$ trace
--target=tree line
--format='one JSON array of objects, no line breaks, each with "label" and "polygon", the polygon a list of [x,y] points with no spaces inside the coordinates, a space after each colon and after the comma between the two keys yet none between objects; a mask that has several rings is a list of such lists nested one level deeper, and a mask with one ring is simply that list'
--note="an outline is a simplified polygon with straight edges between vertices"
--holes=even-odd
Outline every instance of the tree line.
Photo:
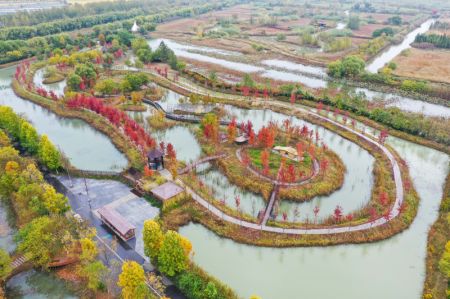
[{"label": "tree line", "polygon": [[[0,38],[0,64],[3,64],[20,60],[37,55],[40,60],[45,56],[49,56],[54,49],[64,49],[69,52],[75,50],[94,45],[101,33],[105,38],[105,42],[110,43],[114,39],[122,40],[125,35],[125,31],[129,31],[134,23],[133,19],[124,19],[126,20],[108,22],[107,24],[97,25],[90,23],[85,25],[93,26],[93,32],[86,34],[78,34],[75,36],[62,33],[66,28],[56,30],[57,34],[41,36],[26,37],[32,35],[36,28],[29,29],[28,27],[20,28],[7,28],[0,32],[0,37],[2,34],[11,34],[16,37],[12,39]],[[156,24],[170,19],[176,17],[185,17],[194,14],[200,14],[208,11],[220,9],[228,5],[239,2],[239,0],[233,0],[219,4],[215,3],[191,8],[184,8],[162,13],[144,16],[139,16],[134,18],[140,27],[141,33],[154,30]],[[53,23],[41,24],[46,28]],[[45,32],[46,33],[55,31],[54,27]],[[130,45],[130,37],[126,45]],[[20,39],[22,37],[28,40]]]},{"label": "tree line", "polygon": [[116,12],[99,15],[82,17],[51,22],[42,23],[37,25],[13,27],[2,29],[0,31],[0,40],[23,40],[38,36],[45,36],[53,34],[85,28],[88,28],[100,24],[109,23],[135,17],[141,14],[142,12],[138,10],[130,10],[132,11],[120,12]]},{"label": "tree line", "polygon": [[[117,12],[124,12],[134,10],[138,10],[148,14],[158,12],[168,8],[167,3],[155,0],[139,1],[120,1],[91,3],[88,5],[84,5],[76,4],[60,8],[55,8],[31,12],[27,11],[20,11],[13,14],[9,14],[0,16],[0,21],[4,27],[29,26],[65,19],[70,19],[88,16],[98,15]],[[198,1],[191,1],[191,5],[205,4],[205,1],[200,0]],[[170,3],[178,7],[185,5],[186,4],[179,1],[176,3]]]},{"label": "tree line", "polygon": [[[11,27],[4,28],[0,30],[0,40],[8,40],[27,39],[38,36],[42,36],[92,27],[96,25],[110,23],[123,20],[129,20],[129,30],[134,20],[140,25],[144,26],[149,23],[159,23],[165,20],[176,17],[188,17],[199,14],[205,13],[209,11],[220,9],[227,6],[236,4],[240,0],[231,0],[227,2],[204,4],[200,1],[201,5],[190,7],[182,7],[174,10],[168,7],[164,10],[152,8],[151,10],[137,8],[129,10],[109,12],[102,14],[83,16],[40,23],[35,25]],[[136,18],[133,20],[129,19]]]},{"label": "tree line", "polygon": [[440,35],[438,34],[420,34],[416,36],[415,42],[418,43],[429,43],[434,45],[434,46],[439,48],[450,49],[450,37],[445,34]]},{"label": "tree line", "polygon": [[5,130],[13,139],[18,141],[23,149],[31,155],[36,156],[41,164],[51,170],[58,170],[61,166],[61,157],[59,152],[46,135],[40,136],[31,124],[16,114],[14,112],[10,107],[0,106],[0,115],[3,115],[0,119],[0,129]]}]

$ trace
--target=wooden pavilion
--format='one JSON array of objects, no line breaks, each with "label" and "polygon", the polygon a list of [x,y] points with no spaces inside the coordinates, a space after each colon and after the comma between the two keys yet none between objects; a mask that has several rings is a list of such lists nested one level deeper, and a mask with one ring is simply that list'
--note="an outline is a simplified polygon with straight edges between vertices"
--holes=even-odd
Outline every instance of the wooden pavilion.
[{"label": "wooden pavilion", "polygon": [[151,169],[156,170],[160,170],[164,169],[164,153],[160,150],[155,148],[148,152],[147,156],[148,162],[148,167]]}]

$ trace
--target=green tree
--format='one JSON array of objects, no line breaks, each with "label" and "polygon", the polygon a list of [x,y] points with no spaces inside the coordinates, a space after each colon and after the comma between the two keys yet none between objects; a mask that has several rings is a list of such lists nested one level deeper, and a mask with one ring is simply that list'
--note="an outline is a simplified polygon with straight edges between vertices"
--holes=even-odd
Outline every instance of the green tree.
[{"label": "green tree", "polygon": [[33,126],[29,123],[25,121],[22,121],[20,128],[20,132],[19,139],[21,146],[25,148],[30,154],[36,154],[38,150],[39,146],[39,136],[37,132]]},{"label": "green tree", "polygon": [[53,186],[52,186],[48,184],[44,184],[43,187],[44,193],[43,191],[42,198],[43,202],[46,209],[50,214],[61,214],[65,212],[69,209],[68,203],[68,199],[62,194],[61,193],[57,193]]},{"label": "green tree", "polygon": [[153,220],[148,220],[144,222],[143,235],[144,245],[144,249],[145,255],[149,257],[152,261],[156,261],[156,257],[157,258],[164,239],[164,236],[159,224]]},{"label": "green tree", "polygon": [[52,233],[52,227],[54,226],[54,222],[47,216],[44,216],[36,218],[19,230],[18,237],[19,244],[18,245],[18,251],[25,254],[29,255],[34,264],[38,266],[46,266],[51,260],[55,252],[56,248],[50,244],[54,243],[54,237]]},{"label": "green tree", "polygon": [[101,261],[95,261],[95,259],[98,254],[98,250],[96,244],[92,239],[88,238],[84,238],[80,240],[81,248],[81,252],[80,257],[81,265],[78,271],[80,275],[86,279],[88,288],[94,291],[98,290],[102,282],[102,278],[105,273],[107,269]]},{"label": "green tree", "polygon": [[114,92],[117,88],[117,83],[113,80],[109,78],[98,82],[97,82],[94,88],[97,92],[108,95],[113,94]]},{"label": "green tree", "polygon": [[388,23],[393,25],[400,26],[402,23],[402,18],[399,16],[393,16],[388,19]]},{"label": "green tree", "polygon": [[16,189],[17,188],[16,184],[18,173],[19,175],[20,165],[15,161],[10,161],[9,158],[16,154],[18,158],[18,152],[11,147],[7,147],[0,150],[0,157],[4,157],[7,159],[2,159],[2,164],[4,164],[4,168],[0,172],[2,174],[0,178],[0,195],[5,198],[9,198]]},{"label": "green tree", "polygon": [[342,61],[340,60],[336,60],[336,61],[329,63],[327,67],[327,72],[331,77],[340,78],[343,76],[343,70]]},{"label": "green tree", "polygon": [[204,298],[213,299],[219,298],[219,293],[216,286],[214,282],[210,281],[209,281],[206,286],[206,287],[203,292],[204,296]]},{"label": "green tree", "polygon": [[345,76],[351,77],[355,77],[359,75],[363,72],[365,67],[365,63],[363,59],[357,56],[351,55],[346,57],[345,57],[342,62],[343,70]]},{"label": "green tree", "polygon": [[170,57],[175,55],[173,51],[162,41],[157,49],[154,51],[153,56],[153,61],[166,62],[168,62]]},{"label": "green tree", "polygon": [[106,69],[110,69],[112,66],[114,62],[114,56],[112,54],[108,53],[107,52],[104,56],[103,54],[103,67]]},{"label": "green tree", "polygon": [[218,77],[216,71],[212,70],[211,72],[210,70],[208,77],[211,82],[213,82],[213,84],[216,83],[217,79],[218,81]]},{"label": "green tree", "polygon": [[278,41],[282,41],[286,40],[286,35],[284,34],[277,34],[276,39]]},{"label": "green tree", "polygon": [[144,62],[142,63],[147,63],[151,62],[153,58],[152,51],[149,49],[138,49],[136,53],[136,54],[140,61]]},{"label": "green tree", "polygon": [[348,22],[347,27],[352,30],[358,30],[360,25],[360,21],[359,16],[355,15],[351,15],[353,16],[350,16]]},{"label": "green tree", "polygon": [[374,37],[378,37],[384,34],[384,35],[389,36],[393,36],[394,34],[394,30],[390,27],[386,27],[378,29],[374,31],[373,30],[372,36]]},{"label": "green tree", "polygon": [[11,265],[11,259],[8,253],[4,249],[0,248],[0,280],[5,280],[6,277],[8,277],[12,270]]},{"label": "green tree", "polygon": [[51,142],[46,135],[42,135],[39,146],[38,156],[40,161],[49,169],[52,170],[56,170],[60,168],[61,166],[61,159],[59,151],[56,148]]},{"label": "green tree", "polygon": [[4,131],[0,129],[0,148],[3,147],[10,146],[11,144],[9,139],[7,135]]},{"label": "green tree", "polygon": [[135,91],[139,90],[141,86],[148,83],[149,81],[148,76],[145,74],[140,73],[138,74],[127,74],[124,79],[123,79],[121,84],[121,88],[124,92],[128,92]]},{"label": "green tree", "polygon": [[82,78],[79,75],[72,73],[68,76],[67,80],[67,84],[70,89],[74,91],[79,90],[81,82],[82,82]]},{"label": "green tree", "polygon": [[75,74],[76,74],[82,78],[83,80],[87,80],[87,81],[95,79],[97,75],[95,71],[94,67],[91,63],[87,63],[85,64],[80,64],[76,65],[75,70]]},{"label": "green tree", "polygon": [[148,290],[145,284],[145,274],[143,269],[140,265],[133,261],[125,261],[122,266],[122,271],[120,275],[119,274],[118,286],[122,288],[122,297],[125,299],[142,299],[148,297]]},{"label": "green tree", "polygon": [[87,287],[92,290],[95,291],[99,289],[101,285],[102,281],[102,277],[103,277],[107,270],[107,269],[104,264],[100,261],[93,261],[83,265],[79,272],[87,281]]},{"label": "green tree", "polygon": [[350,55],[341,60],[338,60],[329,64],[328,67],[328,73],[330,76],[338,78],[343,77],[356,77],[360,75],[364,72],[365,64],[364,60],[359,57],[354,55]]},{"label": "green tree", "polygon": [[161,247],[158,257],[158,263],[160,271],[165,274],[169,276],[173,276],[178,273],[185,270],[188,264],[188,258],[182,245],[182,242],[179,234],[173,231],[168,231],[165,235],[164,241]]},{"label": "green tree", "polygon": [[256,85],[254,81],[249,74],[245,74],[241,82],[242,87],[243,86],[250,87],[255,87],[255,85]]},{"label": "green tree", "polygon": [[450,242],[449,240],[446,244],[444,253],[443,253],[441,258],[439,261],[439,269],[441,272],[442,273],[448,277],[446,278],[450,278]]},{"label": "green tree", "polygon": [[0,128],[4,129],[5,130],[14,138],[19,138],[20,130],[20,126],[22,121],[20,117],[16,114],[14,112],[11,107],[3,106],[1,106],[0,109]]},{"label": "green tree", "polygon": [[200,123],[200,127],[203,131],[209,124],[212,128],[218,128],[219,124],[219,120],[216,114],[214,113],[207,113],[202,119]]},{"label": "green tree", "polygon": [[132,40],[131,45],[132,48],[135,54],[137,54],[137,51],[141,49],[143,49],[150,50],[150,46],[148,44],[147,40],[143,38],[139,37]]}]

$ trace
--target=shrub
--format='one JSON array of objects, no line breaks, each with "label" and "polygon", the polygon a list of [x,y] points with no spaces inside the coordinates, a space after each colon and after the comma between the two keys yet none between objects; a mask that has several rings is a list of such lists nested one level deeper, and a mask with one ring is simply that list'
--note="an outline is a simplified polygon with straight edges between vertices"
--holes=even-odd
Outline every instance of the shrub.
[{"label": "shrub", "polygon": [[384,35],[389,36],[393,36],[394,34],[394,30],[390,27],[384,27],[386,28],[381,28],[376,30],[372,33],[372,37],[378,37],[384,34]]},{"label": "shrub", "polygon": [[348,21],[347,26],[349,28],[352,30],[358,30],[360,25],[360,20],[358,16],[350,16]]},{"label": "shrub", "polygon": [[351,55],[340,60],[333,62],[328,65],[328,73],[330,76],[338,78],[343,77],[356,77],[360,75],[364,70],[365,64],[364,60],[357,56]]},{"label": "shrub", "polygon": [[78,75],[73,73],[69,75],[67,79],[67,84],[70,89],[75,91],[80,89],[80,85],[82,81],[81,77]]},{"label": "shrub", "polygon": [[348,37],[340,37],[332,40],[325,45],[325,51],[328,52],[336,52],[344,50],[349,48],[352,46],[352,42],[350,38]]},{"label": "shrub", "polygon": [[286,35],[284,34],[277,34],[276,40],[278,41],[282,41],[286,40]]},{"label": "shrub", "polygon": [[402,90],[416,92],[423,92],[427,91],[428,87],[427,88],[427,83],[423,81],[407,80],[403,80],[400,87]]}]

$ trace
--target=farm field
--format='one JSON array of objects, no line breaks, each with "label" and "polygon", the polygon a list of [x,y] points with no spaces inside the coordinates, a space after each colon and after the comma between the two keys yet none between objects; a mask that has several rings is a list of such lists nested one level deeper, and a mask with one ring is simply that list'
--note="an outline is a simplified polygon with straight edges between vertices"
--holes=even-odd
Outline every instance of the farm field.
[{"label": "farm field", "polygon": [[[245,4],[206,14],[199,17],[177,20],[158,25],[152,35],[156,37],[172,38],[178,41],[207,46],[213,45],[218,48],[239,50],[247,55],[258,57],[262,55],[267,56],[280,54],[288,56],[300,56],[313,64],[326,64],[347,55],[361,53],[361,48],[372,40],[374,31],[388,27],[392,27],[395,35],[399,34],[399,37],[407,31],[410,26],[415,26],[423,20],[422,14],[399,15],[402,24],[390,25],[388,20],[394,16],[389,14],[351,12],[357,19],[357,26],[352,30],[348,28],[348,7],[334,4],[329,6],[319,3],[307,6],[300,4],[283,4],[277,7],[273,7],[262,4]],[[390,43],[386,41],[378,48],[365,55],[365,59],[369,59]]]},{"label": "farm field", "polygon": [[394,72],[395,75],[418,79],[424,79],[436,82],[441,82],[450,83],[450,51],[437,49],[429,50],[417,49],[413,48],[407,55],[398,55],[393,62],[397,64],[397,68]]}]

